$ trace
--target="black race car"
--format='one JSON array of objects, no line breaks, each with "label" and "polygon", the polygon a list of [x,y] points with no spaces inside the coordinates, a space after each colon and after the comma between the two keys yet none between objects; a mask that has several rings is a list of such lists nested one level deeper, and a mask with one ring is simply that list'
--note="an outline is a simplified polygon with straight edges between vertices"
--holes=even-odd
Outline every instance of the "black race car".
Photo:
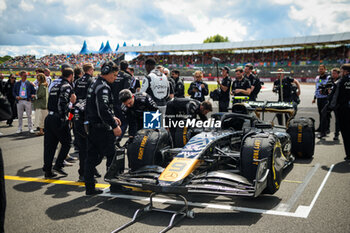
[{"label": "black race car", "polygon": [[291,153],[291,138],[284,127],[276,127],[259,119],[248,104],[235,104],[232,113],[220,113],[211,115],[216,120],[221,121],[221,128],[213,128],[197,130],[186,129],[186,136],[191,130],[191,137],[183,148],[172,148],[172,138],[166,129],[144,129],[139,131],[133,142],[128,145],[127,152],[130,170],[125,172],[121,166],[122,151],[115,158],[104,179],[111,184],[111,191],[130,190],[134,189],[148,190],[156,193],[173,194],[205,194],[256,197],[262,193],[274,194],[280,187],[283,169],[293,162],[294,157]]}]

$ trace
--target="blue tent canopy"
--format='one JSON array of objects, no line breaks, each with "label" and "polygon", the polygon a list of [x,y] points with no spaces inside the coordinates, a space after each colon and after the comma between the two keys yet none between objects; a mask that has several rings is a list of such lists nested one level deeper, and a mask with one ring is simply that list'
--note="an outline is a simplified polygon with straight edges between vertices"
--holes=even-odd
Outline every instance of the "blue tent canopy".
[{"label": "blue tent canopy", "polygon": [[124,42],[123,45],[124,48],[126,46],[126,42]]},{"label": "blue tent canopy", "polygon": [[115,51],[117,52],[119,48],[119,43],[118,43]]},{"label": "blue tent canopy", "polygon": [[83,47],[82,47],[80,52],[78,53],[81,54],[90,54],[91,53],[87,48],[87,44],[85,40],[84,39]]},{"label": "blue tent canopy", "polygon": [[100,51],[98,52],[101,53],[113,53],[113,51],[110,46],[109,42],[108,40],[104,48]]},{"label": "blue tent canopy", "polygon": [[104,46],[104,43],[102,42],[99,50],[97,51],[99,51],[103,50]]}]

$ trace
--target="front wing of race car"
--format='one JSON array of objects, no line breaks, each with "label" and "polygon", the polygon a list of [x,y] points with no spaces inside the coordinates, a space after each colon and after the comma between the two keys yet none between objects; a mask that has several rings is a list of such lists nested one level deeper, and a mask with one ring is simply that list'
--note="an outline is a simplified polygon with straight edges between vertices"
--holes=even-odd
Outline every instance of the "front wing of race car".
[{"label": "front wing of race car", "polygon": [[[240,175],[238,170],[219,170],[211,169],[205,170],[199,173],[194,171],[203,163],[203,158],[202,154],[214,147],[217,142],[230,138],[233,134],[227,133],[221,134],[210,132],[202,135],[198,135],[191,139],[185,147],[181,149],[179,153],[173,159],[166,168],[154,165],[145,166],[137,170],[126,173],[115,175],[110,174],[104,178],[108,182],[113,186],[115,185],[127,188],[134,187],[146,191],[146,190],[158,193],[187,194],[199,194],[220,195],[257,197],[266,188],[267,182],[267,177],[269,173],[267,158],[253,161],[258,165],[255,178],[252,182]],[[184,154],[191,152],[190,156],[183,156]]]},{"label": "front wing of race car", "polygon": [[[240,196],[258,197],[266,187],[267,177],[269,170],[267,167],[267,159],[265,159],[254,161],[259,163],[256,175],[256,179],[252,182],[249,181],[244,177],[234,173],[223,170],[208,172],[192,177],[190,181],[186,184],[179,184],[160,182],[158,178],[159,178],[164,170],[164,168],[157,166],[146,166],[136,171],[128,173],[125,173],[113,178],[104,179],[112,185],[120,185],[129,188],[134,187],[146,191],[150,191],[158,193],[187,194],[206,194],[217,195]],[[167,177],[171,179],[173,177]]]}]

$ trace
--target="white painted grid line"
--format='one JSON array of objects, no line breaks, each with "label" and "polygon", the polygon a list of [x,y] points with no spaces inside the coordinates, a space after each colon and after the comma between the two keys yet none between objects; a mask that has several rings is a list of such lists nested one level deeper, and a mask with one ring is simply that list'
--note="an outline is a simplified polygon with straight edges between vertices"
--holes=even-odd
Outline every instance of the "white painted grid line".
[{"label": "white painted grid line", "polygon": [[[327,181],[332,170],[333,170],[334,164],[332,164],[321,184],[310,205],[308,206],[299,206],[295,212],[291,212],[274,210],[258,209],[254,208],[231,206],[233,205],[227,205],[207,203],[188,202],[188,205],[191,206],[203,208],[207,208],[227,210],[246,212],[261,214],[265,214],[282,216],[302,218],[307,218],[311,211],[321,192],[325,185],[326,181]],[[106,188],[103,194],[99,195],[99,196],[119,198],[126,199],[144,201],[148,202],[150,197],[144,197],[131,195],[119,194],[113,194],[109,192],[109,188]],[[166,204],[182,204],[184,202],[176,200],[164,198],[153,198],[153,201],[156,202]]]}]

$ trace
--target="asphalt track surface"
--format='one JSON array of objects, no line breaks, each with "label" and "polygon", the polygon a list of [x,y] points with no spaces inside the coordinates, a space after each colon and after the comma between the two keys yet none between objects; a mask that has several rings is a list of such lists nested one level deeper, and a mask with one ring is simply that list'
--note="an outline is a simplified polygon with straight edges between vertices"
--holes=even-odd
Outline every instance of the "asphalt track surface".
[{"label": "asphalt track surface", "polygon": [[[279,191],[274,195],[263,195],[257,198],[247,198],[237,197],[233,198],[204,196],[194,195],[189,197],[190,207],[195,213],[195,219],[186,218],[174,227],[170,232],[325,232],[350,233],[350,164],[342,159],[345,155],[342,140],[338,143],[333,142],[334,118],[332,118],[332,131],[325,140],[316,140],[316,147],[313,159],[307,160],[297,159],[292,167],[287,170]],[[0,130],[4,135],[0,137],[0,145],[2,149],[5,164],[7,203],[5,226],[5,232],[110,232],[131,220],[135,210],[144,206],[148,203],[148,194],[129,195],[131,194],[110,195],[107,188],[105,194],[99,196],[87,197],[81,184],[74,182],[78,180],[78,165],[77,161],[72,167],[65,168],[69,175],[56,180],[44,180],[42,169],[43,157],[43,137],[37,137],[25,132],[19,135],[15,134],[17,122],[14,122],[14,127],[8,128],[4,122],[0,122]],[[163,213],[150,213],[147,217],[121,232],[158,232],[167,226],[171,215]],[[308,85],[302,85],[301,102],[297,116],[315,117],[318,126],[318,118],[316,105],[311,104],[314,86]],[[276,100],[276,96],[271,91],[271,84],[267,84],[258,99]],[[167,205],[168,197],[160,197],[155,200],[156,207],[167,208],[179,208],[179,205]],[[105,174],[105,159],[98,168],[101,173]],[[101,178],[97,178],[101,188],[109,187]]]}]

